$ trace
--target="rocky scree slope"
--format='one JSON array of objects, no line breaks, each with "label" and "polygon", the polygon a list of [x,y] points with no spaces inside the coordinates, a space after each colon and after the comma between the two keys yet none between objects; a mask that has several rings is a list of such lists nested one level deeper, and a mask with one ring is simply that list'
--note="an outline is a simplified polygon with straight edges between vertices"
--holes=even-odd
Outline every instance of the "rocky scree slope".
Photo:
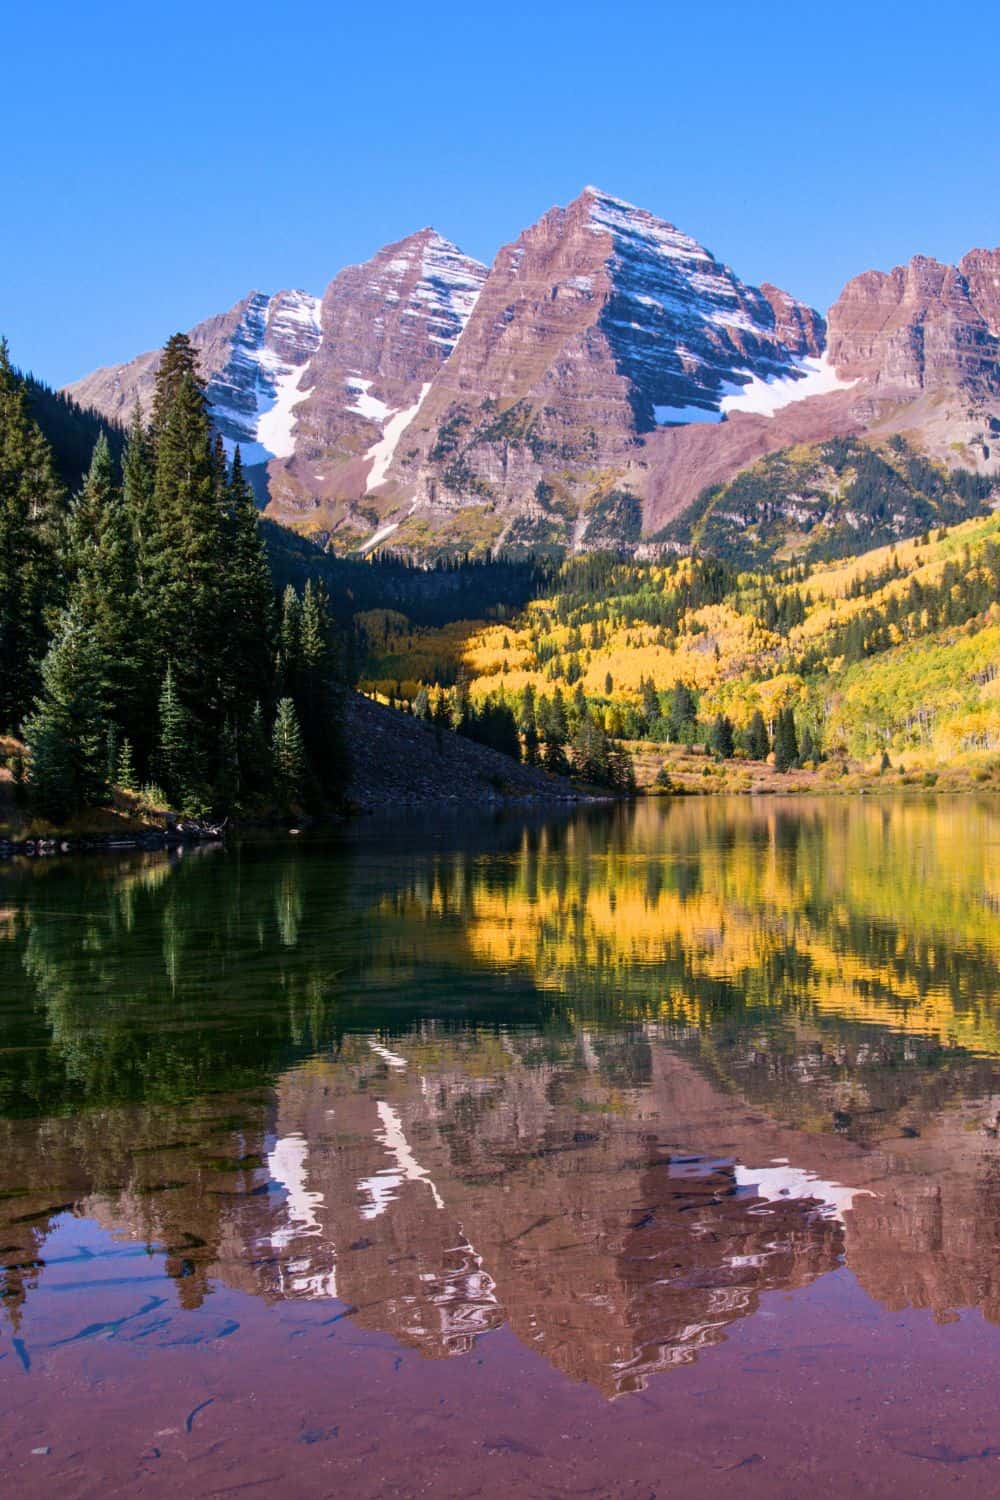
[{"label": "rocky scree slope", "polygon": [[391,812],[427,806],[495,806],[509,801],[574,802],[588,799],[570,784],[448,730],[439,732],[413,717],[353,693],[348,696],[346,708],[347,742],[352,747],[348,801],[366,812]]}]

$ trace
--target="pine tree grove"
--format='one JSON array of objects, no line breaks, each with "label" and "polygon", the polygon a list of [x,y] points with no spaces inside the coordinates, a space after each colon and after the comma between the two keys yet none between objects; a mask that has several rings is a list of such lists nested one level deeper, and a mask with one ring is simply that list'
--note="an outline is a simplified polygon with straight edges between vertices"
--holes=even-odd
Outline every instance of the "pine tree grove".
[{"label": "pine tree grove", "polygon": [[57,822],[109,798],[112,784],[130,793],[153,783],[185,814],[253,813],[291,804],[320,809],[338,800],[345,778],[341,657],[329,601],[321,586],[286,591],[279,610],[254,498],[236,449],[231,464],[213,428],[195,349],[185,335],[175,335],[162,353],[148,426],[140,409],[133,414],[119,474],[106,438],[99,435],[84,483],[67,507],[57,483],[45,439],[27,414],[23,384],[0,341],[0,732],[23,733],[28,747],[28,790],[39,812]]}]

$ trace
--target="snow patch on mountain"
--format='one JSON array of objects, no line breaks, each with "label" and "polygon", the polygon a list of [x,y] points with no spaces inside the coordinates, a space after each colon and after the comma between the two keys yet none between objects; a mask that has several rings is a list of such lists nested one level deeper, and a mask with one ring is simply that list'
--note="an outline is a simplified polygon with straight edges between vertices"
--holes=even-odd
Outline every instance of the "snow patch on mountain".
[{"label": "snow patch on mountain", "polygon": [[360,546],[359,550],[362,555],[366,554],[375,549],[385,539],[398,529],[400,522],[389,522],[378,529]]},{"label": "snow patch on mountain", "polygon": [[748,376],[747,382],[724,395],[720,403],[720,412],[727,413],[739,411],[772,417],[777,411],[794,402],[852,387],[858,382],[839,378],[825,351],[819,358],[803,358],[795,361],[792,373],[783,377],[765,378],[748,371],[736,372]]},{"label": "snow patch on mountain", "polygon": [[416,416],[430,388],[430,381],[423,386],[416,403],[389,416],[385,423],[381,439],[368,450],[366,457],[373,460],[366,487],[369,492],[383,483],[402,434]]},{"label": "snow patch on mountain", "polygon": [[681,407],[673,407],[665,405],[655,405],[653,408],[654,418],[658,426],[673,425],[684,425],[694,423],[720,423],[724,416],[721,411],[703,408],[695,405],[689,405]]},{"label": "snow patch on mountain", "polygon": [[[257,446],[271,457],[288,457],[294,452],[294,428],[296,419],[294,409],[309,393],[299,387],[308,367],[304,365],[296,369],[278,368],[273,372],[269,391],[260,377],[258,381],[258,415],[256,427]],[[271,403],[268,407],[264,404],[270,394]]]},{"label": "snow patch on mountain", "polygon": [[772,417],[780,410],[794,402],[852,387],[857,381],[840,379],[825,352],[818,358],[807,357],[794,360],[787,375],[770,377],[757,375],[748,370],[736,371],[735,375],[745,377],[742,382],[737,379],[724,383],[717,407],[708,409],[695,405],[676,407],[657,405],[652,408],[657,426],[699,423],[717,424],[735,412]]},{"label": "snow patch on mountain", "polygon": [[350,376],[346,382],[347,389],[355,397],[348,409],[368,419],[382,424],[390,415],[390,409],[385,402],[369,394],[373,381],[355,376]]},{"label": "snow patch on mountain", "polygon": [[289,457],[294,451],[295,407],[309,394],[301,383],[321,338],[320,299],[298,290],[269,295],[253,293],[233,340],[232,354],[224,367],[209,383],[210,414],[230,457],[238,444],[245,464],[261,464],[272,458]]},{"label": "snow patch on mountain", "polygon": [[[599,322],[620,371],[630,381],[641,429],[651,418],[658,425],[697,421],[719,421],[723,396],[738,395],[751,380],[767,386],[778,380],[816,374],[798,369],[799,358],[813,352],[805,337],[785,329],[779,333],[775,311],[762,290],[744,283],[695,239],[655,215],[589,187],[582,201],[586,229],[611,241],[605,264],[613,284]],[[815,316],[803,308],[803,326]],[[788,298],[788,310],[793,313],[798,305]],[[756,384],[750,399],[761,400]]]}]

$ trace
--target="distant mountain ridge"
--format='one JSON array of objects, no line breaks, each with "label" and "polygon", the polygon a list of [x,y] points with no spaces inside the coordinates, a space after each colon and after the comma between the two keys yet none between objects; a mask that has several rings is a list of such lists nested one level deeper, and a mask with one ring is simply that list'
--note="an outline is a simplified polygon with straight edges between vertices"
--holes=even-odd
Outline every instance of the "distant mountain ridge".
[{"label": "distant mountain ridge", "polygon": [[[321,298],[302,291],[257,292],[193,329],[217,426],[230,447],[238,442],[270,516],[348,552],[388,545],[420,555],[469,550],[579,550],[615,544],[629,549],[675,525],[706,488],[723,485],[764,456],[798,444],[852,437],[883,441],[895,432],[931,459],[992,475],[1000,464],[1000,250],[974,250],[952,268],[921,256],[889,272],[867,271],[850,281],[826,317],[770,283],[751,287],[689,235],[657,216],[589,186],[568,207],[551,209],[498,253],[489,270],[432,229],[423,229],[335,276]],[[94,373],[67,389],[76,400],[122,421],[138,399],[149,404],[159,354]]]}]

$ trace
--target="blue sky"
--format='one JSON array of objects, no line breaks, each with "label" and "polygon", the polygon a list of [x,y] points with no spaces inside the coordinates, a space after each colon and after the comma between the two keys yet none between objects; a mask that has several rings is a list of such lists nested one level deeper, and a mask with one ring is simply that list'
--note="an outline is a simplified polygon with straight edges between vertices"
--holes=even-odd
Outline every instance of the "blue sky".
[{"label": "blue sky", "polygon": [[952,261],[973,245],[1000,243],[1000,106],[980,9],[960,5],[731,3],[721,0],[650,4],[504,0],[501,4],[300,3],[293,7],[224,0],[147,0],[146,5],[53,0],[9,8],[4,21],[5,150],[0,157],[0,322],[16,362],[57,384],[150,347],[255,289],[301,286],[318,293],[337,270],[428,222],[484,261],[553,203],[567,202],[589,181],[651,209],[698,237],[748,281],[770,280],[825,309],[848,277],[871,266],[888,267],[919,251]]}]

